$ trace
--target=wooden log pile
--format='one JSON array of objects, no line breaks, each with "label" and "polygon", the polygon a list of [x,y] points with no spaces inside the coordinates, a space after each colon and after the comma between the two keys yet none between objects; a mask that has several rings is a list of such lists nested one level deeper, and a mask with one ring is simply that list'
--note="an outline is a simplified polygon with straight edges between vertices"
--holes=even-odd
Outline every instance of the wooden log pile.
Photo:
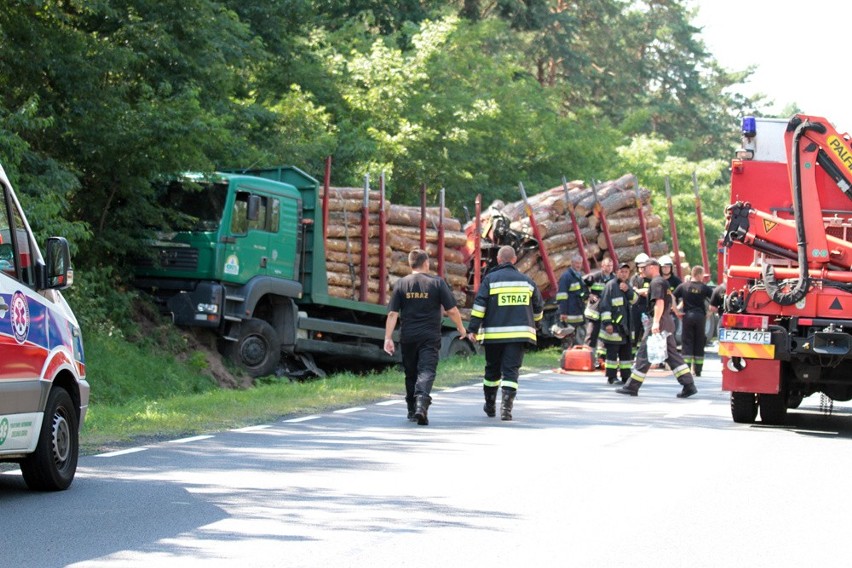
[{"label": "wooden log pile", "polygon": [[[571,258],[579,252],[568,208],[573,207],[581,237],[584,241],[586,255],[592,268],[596,268],[603,256],[611,256],[601,226],[601,210],[606,218],[612,244],[619,261],[626,260],[632,264],[635,256],[644,251],[639,222],[635,176],[628,174],[617,179],[599,183],[594,190],[581,181],[568,182],[567,189],[561,185],[528,197],[528,204],[533,214],[542,239],[540,246],[546,250],[556,280],[571,264]],[[650,249],[653,256],[664,255],[668,251],[661,217],[650,210],[650,190],[639,187],[639,196],[646,224]],[[532,237],[533,233],[524,201],[510,203],[495,202],[481,215],[483,224],[497,211],[511,219],[511,228]],[[540,250],[523,252],[515,266],[531,277],[543,291],[550,286]]]},{"label": "wooden log pile", "polygon": [[[368,266],[367,302],[378,303],[380,287],[384,287],[385,297],[389,299],[390,291],[397,280],[411,272],[408,262],[408,252],[420,246],[421,207],[397,205],[385,200],[384,212],[387,225],[385,251],[379,249],[380,198],[379,191],[370,191],[368,201],[369,221],[367,258]],[[359,300],[361,282],[362,214],[365,190],[358,188],[329,188],[329,219],[326,244],[328,292],[330,296],[355,300]],[[448,208],[443,210],[444,239],[444,275],[461,307],[466,303],[467,268],[461,250],[467,241],[459,220],[453,217]],[[440,207],[427,207],[426,212],[426,250],[430,256],[432,273],[436,273],[438,268],[438,228],[441,214]],[[379,282],[379,260],[383,253],[388,276],[386,282]]]}]

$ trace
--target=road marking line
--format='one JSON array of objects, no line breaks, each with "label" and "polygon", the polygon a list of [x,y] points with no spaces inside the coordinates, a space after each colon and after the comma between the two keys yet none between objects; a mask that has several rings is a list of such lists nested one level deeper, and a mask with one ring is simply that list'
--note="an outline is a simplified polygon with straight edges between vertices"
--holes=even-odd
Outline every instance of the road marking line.
[{"label": "road marking line", "polygon": [[539,375],[539,373],[535,372],[537,373],[529,373],[521,375],[519,375],[519,378],[530,378],[535,377]]},{"label": "road marking line", "polygon": [[353,407],[351,408],[342,409],[338,410],[335,410],[334,413],[339,414],[345,414],[352,413],[365,410],[365,408],[363,407]]},{"label": "road marking line", "polygon": [[233,432],[251,432],[270,428],[270,425],[258,425],[245,427],[231,430]]},{"label": "road marking line", "polygon": [[167,441],[167,443],[176,444],[182,444],[212,438],[215,436],[211,435],[199,435],[197,436],[184,438],[180,439],[172,440]]},{"label": "road marking line", "polygon": [[136,448],[121,450],[99,454],[93,457],[100,457],[104,458],[113,457],[129,454],[140,452],[149,449],[148,447],[140,447]]},{"label": "road marking line", "polygon": [[398,404],[405,402],[404,400],[387,400],[389,401],[384,401],[376,403],[377,406],[388,406]]},{"label": "road marking line", "polygon": [[471,386],[461,386],[459,387],[449,388],[441,390],[440,392],[443,393],[453,393],[471,389],[472,388],[474,387]]},{"label": "road marking line", "polygon": [[282,422],[289,423],[295,423],[307,421],[317,419],[321,417],[318,415],[308,415],[310,416],[305,416],[303,417],[285,420]]}]

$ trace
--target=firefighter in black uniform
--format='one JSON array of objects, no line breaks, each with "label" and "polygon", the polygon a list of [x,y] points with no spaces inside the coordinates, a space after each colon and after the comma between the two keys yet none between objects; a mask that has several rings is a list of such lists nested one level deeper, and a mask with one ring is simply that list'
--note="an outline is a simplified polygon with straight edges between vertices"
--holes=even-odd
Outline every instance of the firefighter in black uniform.
[{"label": "firefighter in black uniform", "polygon": [[634,263],[638,273],[631,280],[631,285],[638,295],[638,299],[631,309],[631,319],[632,331],[631,344],[634,357],[645,332],[641,318],[641,314],[648,312],[648,295],[651,279],[644,276],[644,267],[649,259],[648,255],[644,253],[640,253],[634,258]]},{"label": "firefighter in black uniform", "polygon": [[467,336],[455,299],[446,282],[437,276],[428,274],[430,266],[428,255],[424,250],[416,249],[409,253],[409,263],[412,273],[400,279],[395,285],[389,301],[385,332],[384,349],[388,354],[393,355],[395,348],[392,336],[397,320],[401,318],[400,342],[405,379],[408,419],[417,421],[418,425],[428,425],[428,408],[431,403],[431,390],[435,379],[441,343],[441,331],[443,311],[454,322],[461,337]]},{"label": "firefighter in black uniform", "polygon": [[516,254],[512,246],[502,246],[498,251],[497,260],[499,264],[484,277],[474,300],[468,330],[470,340],[480,340],[484,345],[486,361],[483,384],[485,403],[483,409],[488,417],[496,416],[496,400],[498,389],[502,386],[501,420],[512,420],[513,403],[518,387],[518,377],[526,344],[536,345],[536,327],[543,317],[543,303],[541,294],[533,280],[515,268]]},{"label": "firefighter in black uniform", "polygon": [[589,290],[589,298],[584,313],[586,321],[586,335],[583,343],[595,350],[596,359],[603,359],[605,355],[605,346],[599,344],[599,335],[601,328],[600,299],[607,283],[615,279],[612,259],[606,257],[601,260],[600,273],[586,278]]},{"label": "firefighter in black uniform", "polygon": [[644,272],[645,276],[652,279],[649,289],[649,310],[653,310],[650,328],[644,335],[636,356],[629,380],[626,385],[615,390],[619,393],[634,396],[638,396],[638,391],[644,381],[651,364],[647,357],[647,342],[650,335],[668,331],[666,339],[667,351],[666,362],[673,371],[676,378],[683,387],[681,392],[677,394],[677,398],[686,398],[698,393],[690,370],[677,350],[674,334],[674,324],[671,318],[672,294],[665,279],[660,276],[659,262],[654,259],[649,259],[645,265]]},{"label": "firefighter in black uniform", "polygon": [[621,262],[616,277],[608,282],[602,291],[600,303],[600,321],[601,327],[599,336],[606,349],[605,372],[609,384],[617,383],[620,371],[622,383],[627,383],[633,362],[631,342],[631,307],[636,301],[638,296],[629,283],[630,275],[630,264]]},{"label": "firefighter in black uniform", "polygon": [[584,323],[584,317],[585,301],[590,294],[581,271],[582,267],[582,257],[576,253],[571,260],[571,265],[559,278],[556,298],[561,321],[578,328]]},{"label": "firefighter in black uniform", "polygon": [[700,378],[704,360],[704,353],[706,341],[706,334],[705,330],[707,303],[712,295],[713,290],[703,282],[704,270],[702,266],[694,266],[691,273],[692,280],[684,283],[677,287],[673,293],[675,300],[682,303],[683,320],[682,321],[681,350],[685,364],[692,367],[695,376]]}]

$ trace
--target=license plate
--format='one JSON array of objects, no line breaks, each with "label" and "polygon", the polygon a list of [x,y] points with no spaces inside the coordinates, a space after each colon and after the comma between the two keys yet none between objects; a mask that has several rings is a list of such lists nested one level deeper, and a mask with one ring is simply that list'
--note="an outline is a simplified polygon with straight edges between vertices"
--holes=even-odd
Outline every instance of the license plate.
[{"label": "license plate", "polygon": [[725,342],[755,344],[761,344],[766,345],[771,344],[771,333],[768,331],[762,331],[731,329],[720,328],[719,333],[719,342]]}]

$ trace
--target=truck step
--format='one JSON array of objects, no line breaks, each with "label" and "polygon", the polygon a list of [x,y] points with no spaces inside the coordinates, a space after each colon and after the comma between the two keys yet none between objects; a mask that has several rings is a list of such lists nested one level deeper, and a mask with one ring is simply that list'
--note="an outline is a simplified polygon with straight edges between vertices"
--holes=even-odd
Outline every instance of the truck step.
[{"label": "truck step", "polygon": [[224,315],[223,318],[224,320],[234,322],[241,322],[242,320],[241,318],[234,316],[228,315]]},{"label": "truck step", "polygon": [[246,298],[242,296],[226,295],[225,298],[226,301],[239,302],[244,302]]}]

